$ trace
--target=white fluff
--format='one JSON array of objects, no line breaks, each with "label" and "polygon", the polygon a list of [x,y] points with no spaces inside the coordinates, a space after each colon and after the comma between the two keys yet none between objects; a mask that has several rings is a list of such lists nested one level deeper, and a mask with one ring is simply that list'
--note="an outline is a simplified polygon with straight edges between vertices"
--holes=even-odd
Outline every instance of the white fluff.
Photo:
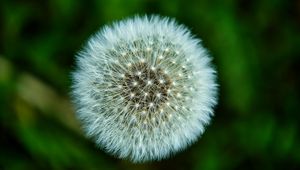
[{"label": "white fluff", "polygon": [[120,158],[130,159],[134,162],[142,162],[166,158],[172,154],[185,148],[196,140],[204,131],[204,127],[208,124],[213,113],[213,108],[216,104],[217,86],[215,79],[215,71],[210,64],[211,59],[200,43],[199,39],[194,38],[186,27],[178,24],[172,19],[157,16],[141,17],[136,16],[105,27],[89,39],[85,47],[77,56],[77,67],[73,74],[73,98],[76,105],[77,116],[81,121],[87,136],[93,138],[98,146],[108,152]]}]

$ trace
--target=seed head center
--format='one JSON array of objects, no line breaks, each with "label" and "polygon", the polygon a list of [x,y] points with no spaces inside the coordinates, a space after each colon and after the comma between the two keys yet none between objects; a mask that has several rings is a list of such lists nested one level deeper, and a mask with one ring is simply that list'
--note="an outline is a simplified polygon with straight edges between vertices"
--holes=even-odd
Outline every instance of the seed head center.
[{"label": "seed head center", "polygon": [[134,63],[128,70],[124,75],[122,82],[123,91],[122,95],[126,100],[126,105],[137,111],[149,111],[156,112],[160,107],[164,103],[168,100],[168,94],[167,90],[171,87],[171,81],[169,77],[165,74],[161,68],[157,68],[153,69],[154,67],[149,64],[145,62],[140,62],[138,63]]}]

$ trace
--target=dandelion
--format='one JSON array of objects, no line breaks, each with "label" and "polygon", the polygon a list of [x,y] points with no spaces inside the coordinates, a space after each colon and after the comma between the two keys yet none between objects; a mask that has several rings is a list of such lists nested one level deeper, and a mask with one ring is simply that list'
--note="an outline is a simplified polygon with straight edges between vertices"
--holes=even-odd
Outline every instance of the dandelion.
[{"label": "dandelion", "polygon": [[164,159],[185,148],[194,142],[203,134],[205,126],[209,123],[213,112],[213,108],[216,104],[217,86],[215,79],[215,72],[210,63],[211,59],[204,47],[200,44],[200,40],[195,38],[185,26],[179,25],[172,19],[157,16],[141,17],[136,16],[113,24],[102,29],[88,41],[85,47],[77,56],[77,69],[72,73],[73,83],[73,97],[76,108],[76,114],[88,136],[93,139],[98,146],[107,152],[120,158],[129,159],[135,162],[141,162]]}]

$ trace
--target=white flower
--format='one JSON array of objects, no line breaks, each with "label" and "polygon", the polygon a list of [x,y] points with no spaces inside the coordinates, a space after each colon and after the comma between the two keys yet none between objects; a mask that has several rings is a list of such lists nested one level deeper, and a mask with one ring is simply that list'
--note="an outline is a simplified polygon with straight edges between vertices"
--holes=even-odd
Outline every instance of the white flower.
[{"label": "white flower", "polygon": [[77,109],[77,116],[81,121],[87,135],[95,140],[96,144],[106,151],[120,158],[126,158],[136,162],[159,160],[183,149],[195,141],[204,131],[204,127],[208,124],[213,113],[212,107],[216,104],[217,86],[215,80],[215,71],[210,64],[211,59],[208,55],[206,50],[201,46],[199,39],[194,38],[186,27],[178,24],[172,19],[155,16],[150,16],[130,18],[113,24],[102,29],[88,41],[86,47],[77,55],[77,68],[73,75],[73,96]]}]

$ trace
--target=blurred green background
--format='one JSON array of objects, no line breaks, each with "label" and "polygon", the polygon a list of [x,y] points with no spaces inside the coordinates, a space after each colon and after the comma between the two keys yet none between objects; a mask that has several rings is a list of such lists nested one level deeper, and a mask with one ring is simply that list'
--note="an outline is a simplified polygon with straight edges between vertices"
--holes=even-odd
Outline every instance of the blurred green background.
[{"label": "blurred green background", "polygon": [[[0,169],[123,169],[127,170],[176,169],[212,170],[217,169],[300,169],[300,92],[300,0],[207,0],[199,1],[177,0],[170,1],[160,0],[127,0],[87,1],[65,0],[42,1],[26,0],[0,0],[0,131]],[[213,62],[218,72],[218,81],[220,85],[219,103],[215,110],[215,116],[201,139],[186,150],[164,161],[141,164],[136,164],[113,158],[95,147],[94,143],[84,137],[79,125],[74,116],[74,110],[70,101],[70,73],[74,68],[74,56],[82,47],[89,37],[105,24],[136,14],[151,14],[153,13],[173,17],[190,28],[194,34],[203,39],[203,44],[214,58]]]}]

